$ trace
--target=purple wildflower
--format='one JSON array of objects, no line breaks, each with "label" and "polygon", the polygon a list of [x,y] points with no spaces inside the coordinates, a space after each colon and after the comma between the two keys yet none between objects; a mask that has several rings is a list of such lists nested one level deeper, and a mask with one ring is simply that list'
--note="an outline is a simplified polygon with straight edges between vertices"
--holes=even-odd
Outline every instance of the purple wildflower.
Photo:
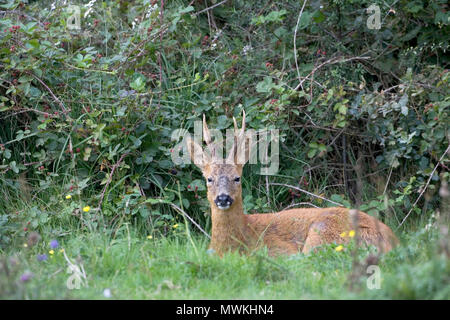
[{"label": "purple wildflower", "polygon": [[47,255],[45,254],[38,254],[37,256],[37,260],[41,262],[42,261],[44,261],[48,259]]},{"label": "purple wildflower", "polygon": [[31,271],[26,271],[20,278],[21,282],[27,282],[33,277],[33,273],[29,272]]},{"label": "purple wildflower", "polygon": [[51,249],[55,249],[58,248],[59,244],[57,240],[52,240],[50,243],[50,245]]}]

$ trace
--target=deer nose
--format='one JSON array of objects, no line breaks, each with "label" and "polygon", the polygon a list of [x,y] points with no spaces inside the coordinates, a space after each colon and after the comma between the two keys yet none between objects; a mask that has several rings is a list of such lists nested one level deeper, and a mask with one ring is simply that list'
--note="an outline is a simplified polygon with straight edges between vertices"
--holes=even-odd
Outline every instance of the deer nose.
[{"label": "deer nose", "polygon": [[233,202],[233,199],[228,195],[224,194],[220,194],[220,195],[216,197],[215,202],[217,206],[221,209],[226,209],[230,207]]}]

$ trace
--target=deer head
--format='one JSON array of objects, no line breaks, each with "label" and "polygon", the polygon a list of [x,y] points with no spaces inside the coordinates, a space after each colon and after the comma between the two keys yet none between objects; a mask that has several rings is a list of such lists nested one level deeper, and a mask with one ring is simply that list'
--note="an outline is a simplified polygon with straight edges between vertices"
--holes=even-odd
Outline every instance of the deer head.
[{"label": "deer head", "polygon": [[191,159],[201,170],[206,180],[208,199],[211,205],[222,211],[226,211],[231,209],[238,203],[242,204],[242,198],[241,177],[244,164],[248,161],[249,151],[249,143],[246,143],[245,132],[245,112],[243,112],[242,126],[238,131],[236,120],[233,116],[234,126],[234,131],[231,137],[229,135],[226,139],[232,139],[232,146],[226,159],[222,158],[216,155],[221,154],[217,148],[222,148],[223,141],[211,141],[211,135],[206,123],[205,117],[203,114],[203,137],[207,147],[205,151],[197,142],[189,137],[187,139],[187,144]]}]

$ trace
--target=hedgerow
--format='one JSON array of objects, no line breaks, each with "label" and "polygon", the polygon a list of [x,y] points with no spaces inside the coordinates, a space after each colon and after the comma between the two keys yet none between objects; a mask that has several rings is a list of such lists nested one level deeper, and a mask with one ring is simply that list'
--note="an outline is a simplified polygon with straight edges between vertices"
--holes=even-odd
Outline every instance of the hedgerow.
[{"label": "hedgerow", "polygon": [[[249,128],[278,128],[281,133],[280,170],[276,176],[260,176],[258,165],[246,167],[244,200],[247,212],[266,212],[305,202],[321,206],[329,205],[285,187],[269,185],[276,182],[300,187],[349,206],[357,206],[398,226],[411,212],[407,222],[421,221],[440,206],[439,183],[448,180],[447,156],[449,137],[448,35],[449,27],[445,1],[399,1],[388,5],[385,1],[308,1],[302,11],[303,1],[230,1],[210,9],[216,3],[209,1],[157,1],[79,1],[80,29],[69,29],[74,12],[64,1],[10,1],[0,6],[0,131],[1,245],[9,244],[13,236],[22,236],[31,230],[41,230],[52,221],[61,222],[63,232],[67,221],[88,228],[99,228],[130,220],[141,230],[152,228],[168,234],[174,221],[181,218],[171,203],[186,211],[204,227],[209,228],[204,183],[199,172],[191,165],[174,165],[171,159],[174,144],[171,135],[174,130],[183,128],[193,132],[193,123],[205,113],[210,124],[220,130],[232,126],[232,116],[239,117],[245,109]],[[381,29],[369,29],[367,9],[372,3],[381,7]],[[20,203],[31,203],[37,198],[40,203],[23,210],[10,210]],[[57,212],[60,201],[72,201],[67,212]],[[83,215],[82,207],[91,206],[90,215]]]}]

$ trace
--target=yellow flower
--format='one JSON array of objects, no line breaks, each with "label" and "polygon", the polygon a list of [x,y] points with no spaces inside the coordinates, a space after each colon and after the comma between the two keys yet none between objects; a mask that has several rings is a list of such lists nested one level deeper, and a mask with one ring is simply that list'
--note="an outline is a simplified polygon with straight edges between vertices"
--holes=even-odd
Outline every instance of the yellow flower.
[{"label": "yellow flower", "polygon": [[63,253],[64,251],[63,247],[62,249],[59,250],[60,253]]},{"label": "yellow flower", "polygon": [[23,247],[27,248],[29,246],[27,245],[29,244],[25,243],[24,242]]},{"label": "yellow flower", "polygon": [[173,229],[174,227],[175,229],[179,227],[178,226],[180,225],[177,224],[173,225]]},{"label": "yellow flower", "polygon": [[152,239],[153,238],[152,235],[148,235],[147,238],[148,239]]},{"label": "yellow flower", "polygon": [[349,237],[353,238],[355,236],[355,232],[356,231],[352,230],[350,231],[349,232]]},{"label": "yellow flower", "polygon": [[345,231],[341,233],[340,236],[341,237],[343,238],[347,236],[347,231],[346,233]]},{"label": "yellow flower", "polygon": [[69,194],[67,195],[66,196],[65,198],[68,200],[71,199],[72,196]]},{"label": "yellow flower", "polygon": [[90,206],[85,206],[83,209],[84,212],[89,212],[90,210]]},{"label": "yellow flower", "polygon": [[338,252],[342,251],[344,247],[341,245],[338,246],[334,249]]},{"label": "yellow flower", "polygon": [[54,253],[54,250],[50,250],[49,253],[51,255],[55,254]]}]

